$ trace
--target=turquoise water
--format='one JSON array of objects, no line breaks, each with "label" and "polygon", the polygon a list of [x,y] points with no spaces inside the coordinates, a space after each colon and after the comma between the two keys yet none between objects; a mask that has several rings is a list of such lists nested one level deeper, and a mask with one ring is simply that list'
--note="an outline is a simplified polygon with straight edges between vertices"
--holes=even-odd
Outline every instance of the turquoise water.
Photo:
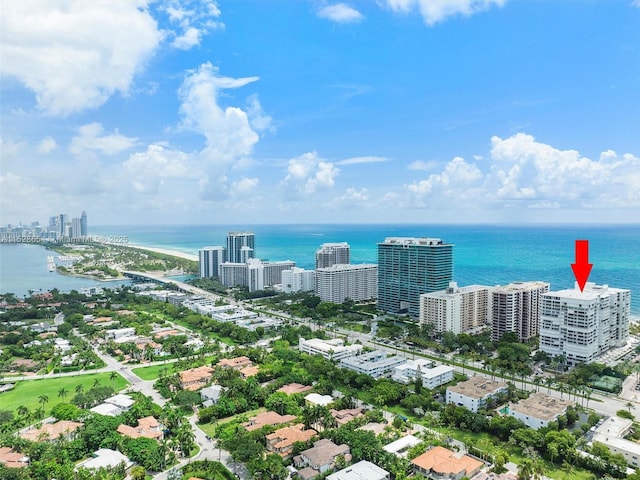
[{"label": "turquoise water", "polygon": [[[590,260],[594,265],[589,281],[632,290],[632,310],[635,315],[640,313],[640,226],[517,226],[385,225],[203,225],[197,226],[104,226],[91,228],[91,235],[127,236],[130,243],[178,250],[186,253],[197,254],[198,249],[208,245],[224,245],[228,231],[249,230],[256,234],[256,257],[273,260],[294,260],[299,267],[314,268],[314,252],[323,242],[346,242],[350,243],[352,263],[377,262],[377,243],[389,236],[427,236],[440,238],[454,245],[454,278],[461,285],[477,284],[496,285],[521,280],[541,280],[550,282],[552,291],[572,287],[574,280],[570,265],[574,260],[575,239],[587,239],[590,243]],[[45,270],[30,278],[37,288],[43,288],[39,281],[55,276],[56,282],[85,281],[57,276],[46,271],[46,251],[43,247],[6,245],[0,245],[0,292],[29,288],[23,278],[27,271],[40,268]],[[41,259],[29,264],[20,264],[24,259],[14,256],[10,249],[17,247],[33,248],[42,251]],[[61,290],[69,287],[59,286]]]}]

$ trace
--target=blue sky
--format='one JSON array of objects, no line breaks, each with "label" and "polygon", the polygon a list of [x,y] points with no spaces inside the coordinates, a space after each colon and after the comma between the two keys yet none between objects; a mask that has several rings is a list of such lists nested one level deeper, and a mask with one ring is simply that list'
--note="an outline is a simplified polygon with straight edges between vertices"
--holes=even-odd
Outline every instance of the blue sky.
[{"label": "blue sky", "polygon": [[401,222],[472,223],[638,223],[640,207],[640,0],[541,2],[502,0],[255,1],[36,1],[1,0],[1,111],[0,224],[45,220],[54,213],[89,211],[90,224],[331,223]]}]

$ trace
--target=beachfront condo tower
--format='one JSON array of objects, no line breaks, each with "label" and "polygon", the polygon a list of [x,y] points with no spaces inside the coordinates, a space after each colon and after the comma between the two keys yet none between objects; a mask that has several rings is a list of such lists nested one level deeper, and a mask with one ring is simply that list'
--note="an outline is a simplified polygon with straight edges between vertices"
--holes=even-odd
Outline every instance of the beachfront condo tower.
[{"label": "beachfront condo tower", "polygon": [[316,261],[316,269],[330,267],[339,264],[350,264],[350,246],[345,242],[341,242],[339,243],[325,243],[321,245],[320,249],[317,250],[315,255]]},{"label": "beachfront condo tower", "polygon": [[389,237],[378,245],[378,309],[392,313],[406,313],[415,318],[419,317],[420,309],[420,295],[446,289],[452,280],[453,268],[453,245],[444,243],[441,239],[433,238]]},{"label": "beachfront condo tower", "polygon": [[499,341],[506,332],[512,332],[517,334],[519,340],[524,342],[538,335],[539,331],[540,310],[542,301],[542,295],[549,291],[550,284],[542,281],[531,281],[527,282],[514,282],[505,286],[497,286],[492,290],[491,313],[491,337],[493,341]]},{"label": "beachfront condo tower", "polygon": [[569,365],[592,362],[611,349],[626,345],[629,335],[629,322],[631,294],[630,290],[614,288],[589,282],[581,292],[577,285],[572,289],[545,293],[541,300],[542,306],[540,336],[540,350],[553,357],[563,355]]},{"label": "beachfront condo tower", "polygon": [[254,258],[255,244],[255,234],[251,232],[229,232],[227,236],[227,261],[233,263],[246,263],[248,258]]},{"label": "beachfront condo tower", "polygon": [[200,278],[220,277],[220,265],[226,261],[226,249],[222,246],[209,246],[199,250],[199,274]]}]

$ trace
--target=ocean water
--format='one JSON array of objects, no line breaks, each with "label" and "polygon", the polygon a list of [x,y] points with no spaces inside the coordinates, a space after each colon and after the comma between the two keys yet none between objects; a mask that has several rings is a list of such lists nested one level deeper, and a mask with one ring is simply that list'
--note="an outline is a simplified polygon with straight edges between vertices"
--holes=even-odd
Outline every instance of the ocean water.
[{"label": "ocean water", "polygon": [[[130,281],[100,282],[90,279],[67,276],[48,271],[47,256],[53,256],[56,260],[59,254],[42,246],[31,244],[0,244],[0,293],[13,293],[21,297],[27,295],[31,292],[38,293],[56,288],[64,293],[74,289],[78,290],[82,288],[99,286],[111,288]],[[63,264],[57,260],[55,264]]]},{"label": "ocean water", "polygon": [[[573,287],[574,279],[570,264],[574,262],[576,239],[589,239],[589,260],[594,264],[589,281],[632,290],[632,313],[640,315],[640,225],[628,226],[565,226],[407,225],[273,225],[147,226],[103,226],[90,228],[91,235],[127,236],[130,244],[160,247],[195,254],[204,246],[225,244],[227,232],[248,230],[255,233],[256,257],[271,260],[294,260],[299,267],[314,268],[315,252],[322,243],[347,241],[350,245],[352,263],[377,263],[377,244],[389,236],[404,236],[435,237],[454,244],[454,279],[460,285],[480,284],[501,285],[514,281],[539,280],[550,282],[552,291]],[[11,291],[12,286],[22,282],[15,278],[5,278],[5,249],[16,246],[0,245],[0,291]],[[46,272],[45,252],[41,264],[47,275],[58,275]]]}]

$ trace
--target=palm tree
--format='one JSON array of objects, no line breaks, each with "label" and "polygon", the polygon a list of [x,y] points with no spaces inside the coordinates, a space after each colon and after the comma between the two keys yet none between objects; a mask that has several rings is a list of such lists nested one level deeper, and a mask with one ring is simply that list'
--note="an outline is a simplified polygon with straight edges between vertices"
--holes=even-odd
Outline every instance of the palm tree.
[{"label": "palm tree", "polygon": [[100,384],[100,383],[99,379],[96,378],[93,383],[92,388],[98,387]]},{"label": "palm tree", "polygon": [[553,378],[549,377],[548,376],[545,380],[545,383],[548,389],[548,392],[546,393],[550,394],[551,387],[555,382]]},{"label": "palm tree", "polygon": [[146,476],[146,471],[143,466],[138,465],[138,466],[133,467],[130,472],[130,476],[132,480],[144,480]]},{"label": "palm tree", "polygon": [[84,389],[84,388],[83,384],[78,384],[77,386],[76,384],[75,390],[76,394],[80,394],[83,393]]},{"label": "palm tree", "polygon": [[527,457],[522,460],[518,466],[518,480],[528,480],[532,478],[534,469],[533,460]]},{"label": "palm tree", "polygon": [[44,406],[49,400],[48,396],[44,394],[43,394],[38,397],[39,401],[39,402],[42,406],[43,411],[44,410]]},{"label": "palm tree", "polygon": [[58,392],[58,397],[62,397],[64,400],[68,394],[68,390],[64,387],[62,387]]},{"label": "palm tree", "polygon": [[109,380],[111,384],[112,388],[114,383],[118,376],[118,374],[114,371],[112,371],[109,376]]},{"label": "palm tree", "polygon": [[533,383],[536,387],[536,391],[539,392],[540,388],[540,386],[543,382],[543,379],[537,376],[533,379]]},{"label": "palm tree", "polygon": [[184,422],[179,428],[176,434],[176,439],[180,446],[183,456],[188,456],[195,445],[195,435],[190,424],[188,422]]}]

